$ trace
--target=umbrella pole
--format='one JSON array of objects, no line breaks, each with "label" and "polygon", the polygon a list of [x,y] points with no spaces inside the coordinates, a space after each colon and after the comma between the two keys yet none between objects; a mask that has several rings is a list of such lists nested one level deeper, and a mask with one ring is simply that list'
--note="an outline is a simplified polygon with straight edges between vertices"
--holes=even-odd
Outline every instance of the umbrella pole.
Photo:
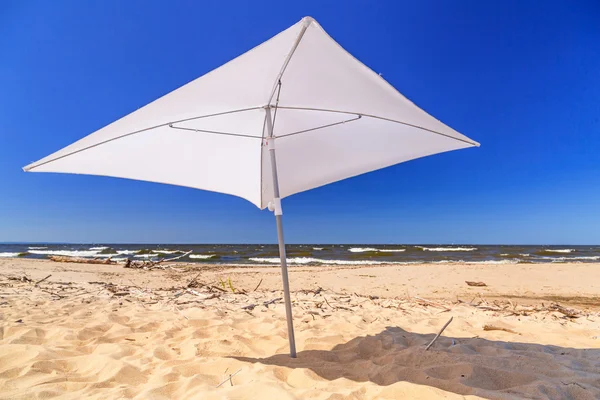
[{"label": "umbrella pole", "polygon": [[266,107],[267,117],[267,125],[269,138],[268,145],[270,155],[273,183],[273,192],[274,196],[273,205],[277,228],[278,239],[284,294],[285,307],[287,323],[290,352],[290,358],[296,358],[296,351],[292,311],[288,275],[285,244],[284,240],[282,218],[282,212],[278,180],[274,140],[273,138],[273,130],[270,107]]}]

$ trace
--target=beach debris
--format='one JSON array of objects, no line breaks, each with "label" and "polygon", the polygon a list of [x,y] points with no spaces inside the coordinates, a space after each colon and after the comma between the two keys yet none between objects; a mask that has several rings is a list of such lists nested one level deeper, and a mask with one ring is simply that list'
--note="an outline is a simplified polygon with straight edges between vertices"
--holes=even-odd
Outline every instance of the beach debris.
[{"label": "beach debris", "polygon": [[441,329],[434,338],[427,346],[425,349],[425,351],[429,350],[429,349],[435,342],[443,332],[450,323],[452,322],[453,318],[452,316]]},{"label": "beach debris", "polygon": [[255,288],[254,288],[253,292],[254,292],[259,288],[263,281],[262,277],[259,282]]},{"label": "beach debris", "polygon": [[198,287],[197,277],[198,278],[200,276],[201,272],[197,272],[199,273],[185,286],[188,288]]},{"label": "beach debris", "polygon": [[9,280],[24,282],[32,282],[34,281],[25,275],[21,275],[23,276],[15,277],[8,277],[8,281]]},{"label": "beach debris", "polygon": [[519,335],[521,335],[521,333],[519,333],[511,329],[507,328],[500,327],[487,324],[489,325],[484,325],[483,330],[486,331],[495,331],[493,330],[503,331]]},{"label": "beach debris", "polygon": [[114,265],[118,263],[109,257],[104,259],[96,258],[85,258],[79,257],[63,256],[51,255],[47,257],[52,261],[57,262],[79,263],[92,264],[103,264]]},{"label": "beach debris", "polygon": [[219,297],[219,295],[215,293],[207,294],[201,293],[189,288],[186,289],[187,292],[195,295],[205,300],[217,298]]},{"label": "beach debris", "polygon": [[549,310],[556,311],[557,311],[569,318],[578,318],[582,316],[580,312],[580,311],[563,307],[557,303],[554,303],[549,306]]},{"label": "beach debris", "polygon": [[48,275],[42,279],[36,282],[35,285],[35,286],[39,286],[38,285],[46,280],[52,276],[52,274],[50,274]]},{"label": "beach debris", "polygon": [[224,380],[215,387],[218,388],[228,381],[230,382],[231,386],[233,386],[232,377],[238,374],[241,370],[241,367],[239,370],[232,374],[231,374]]},{"label": "beach debris", "polygon": [[414,296],[412,297],[417,300],[417,302],[427,306],[433,306],[435,307],[444,309],[446,311],[450,311],[450,308],[447,307],[437,302],[431,301],[420,297]]},{"label": "beach debris", "polygon": [[482,282],[469,281],[465,281],[468,286],[479,287],[486,287],[487,285],[486,283]]},{"label": "beach debris", "polygon": [[301,290],[298,292],[305,294],[313,294],[313,297],[317,296],[319,294],[323,291],[323,288],[321,287],[317,287],[317,288],[313,290],[309,290],[303,289],[305,290]]},{"label": "beach debris", "polygon": [[189,251],[175,257],[170,258],[160,259],[156,261],[147,260],[141,261],[135,261],[128,258],[123,267],[126,268],[141,269],[145,270],[162,269],[162,270],[171,268],[172,269],[176,269],[169,265],[161,265],[162,263],[175,261],[190,255],[193,251]]},{"label": "beach debris", "polygon": [[[282,298],[280,297],[267,301],[263,302],[262,305],[264,305],[267,309],[268,307],[268,306],[277,302],[278,301],[282,300]],[[259,304],[250,304],[243,307],[242,306],[242,310],[253,310]]]}]

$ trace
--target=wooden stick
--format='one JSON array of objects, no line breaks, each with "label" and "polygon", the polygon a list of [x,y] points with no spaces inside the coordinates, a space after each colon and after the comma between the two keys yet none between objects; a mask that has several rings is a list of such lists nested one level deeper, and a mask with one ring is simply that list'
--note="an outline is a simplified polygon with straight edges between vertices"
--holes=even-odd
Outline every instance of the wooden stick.
[{"label": "wooden stick", "polygon": [[444,309],[449,311],[450,309],[447,307],[439,303],[434,302],[420,297],[414,296],[412,297],[418,301],[425,303],[429,305]]},{"label": "wooden stick", "polygon": [[443,332],[450,323],[452,322],[453,318],[452,316],[448,321],[441,329],[431,342],[428,345],[425,350],[426,351],[430,348]]},{"label": "wooden stick", "polygon": [[46,280],[53,275],[50,274],[48,275],[42,279],[36,282],[34,286],[37,286],[42,282]]},{"label": "wooden stick", "polygon": [[253,291],[256,291],[260,286],[263,280],[262,277],[260,281]]},{"label": "wooden stick", "polygon": [[483,330],[486,331],[498,330],[507,332],[519,335],[521,335],[521,334],[513,330],[506,328],[499,327],[492,325],[484,325]]},{"label": "wooden stick", "polygon": [[186,287],[188,288],[192,286],[191,285],[195,282],[196,282],[196,279],[200,276],[201,272],[199,272],[187,285]]},{"label": "wooden stick", "polygon": [[183,254],[172,258],[166,259],[161,260],[156,263],[157,264],[159,263],[173,261],[184,257],[187,256],[193,252],[191,251],[189,251]]},{"label": "wooden stick", "polygon": [[218,388],[228,381],[230,381],[230,382],[233,387],[233,384],[231,380],[231,378],[237,374],[242,370],[240,368],[239,370],[232,374],[230,374],[228,378],[227,378],[218,385],[215,387]]}]

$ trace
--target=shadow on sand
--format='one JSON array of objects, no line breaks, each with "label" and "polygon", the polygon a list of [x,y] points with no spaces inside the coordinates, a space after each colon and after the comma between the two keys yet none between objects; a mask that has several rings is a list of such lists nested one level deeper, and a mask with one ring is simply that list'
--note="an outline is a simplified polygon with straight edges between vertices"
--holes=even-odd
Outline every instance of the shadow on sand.
[{"label": "shadow on sand", "polygon": [[453,339],[441,336],[429,351],[424,351],[425,345],[433,339],[433,334],[421,334],[411,333],[397,327],[387,327],[383,332],[373,336],[357,337],[328,351],[322,350],[308,350],[299,352],[295,360],[286,355],[277,355],[266,358],[233,357],[240,361],[293,368],[307,368],[328,380],[344,378],[359,382],[369,381],[381,386],[403,381],[435,387],[462,395],[472,394],[492,399],[511,399],[520,398],[543,399],[600,399],[600,349],[577,349],[537,344],[495,341],[478,338]]}]

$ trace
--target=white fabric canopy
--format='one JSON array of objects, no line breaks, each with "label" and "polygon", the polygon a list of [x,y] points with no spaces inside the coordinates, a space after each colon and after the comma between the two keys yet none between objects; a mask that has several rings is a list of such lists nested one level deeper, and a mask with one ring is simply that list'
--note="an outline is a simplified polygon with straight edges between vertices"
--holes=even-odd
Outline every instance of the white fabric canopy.
[{"label": "white fabric canopy", "polygon": [[33,172],[59,172],[111,176],[185,186],[239,196],[264,209],[273,199],[273,183],[266,139],[266,108],[270,107],[274,117],[273,133],[277,150],[277,167],[281,198],[350,177],[428,155],[479,145],[437,120],[413,104],[379,76],[347,52],[328,35],[314,19],[307,17],[285,31],[235,59],[80,140],[24,168]]}]

